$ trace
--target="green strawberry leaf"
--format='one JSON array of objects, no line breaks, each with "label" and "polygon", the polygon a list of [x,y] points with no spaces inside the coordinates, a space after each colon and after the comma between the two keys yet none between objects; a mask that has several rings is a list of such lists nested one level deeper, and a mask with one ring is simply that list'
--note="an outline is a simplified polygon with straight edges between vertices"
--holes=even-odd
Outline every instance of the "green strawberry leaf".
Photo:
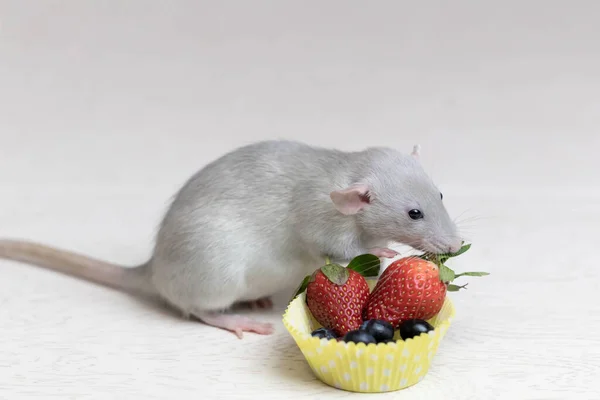
[{"label": "green strawberry leaf", "polygon": [[295,298],[300,294],[305,291],[310,281],[311,275],[307,275],[303,280],[295,292],[293,298]]},{"label": "green strawberry leaf", "polygon": [[490,275],[490,273],[486,272],[465,272],[461,273],[455,274],[455,278],[457,278],[463,276],[471,276],[478,277]]},{"label": "green strawberry leaf", "polygon": [[348,280],[350,276],[348,269],[338,264],[328,264],[321,267],[320,270],[331,282],[337,285],[344,285]]},{"label": "green strawberry leaf", "polygon": [[[453,253],[436,254],[427,252],[417,257],[433,263],[437,265],[439,269],[439,276],[441,281],[447,283],[451,282],[455,279],[462,276],[486,276],[490,273],[484,272],[470,272],[456,273],[444,264],[451,258],[456,257],[466,252],[471,248],[471,244],[464,244],[464,240],[460,249]],[[466,285],[461,286],[449,284],[447,287],[447,291],[457,291],[465,288]]]},{"label": "green strawberry leaf", "polygon": [[466,289],[467,284],[461,286],[453,284],[449,284],[447,287],[447,291],[452,292],[456,292],[462,289]]},{"label": "green strawberry leaf", "polygon": [[462,246],[457,252],[448,254],[449,257],[455,257],[460,255],[464,253],[470,249],[471,248],[471,244],[465,244],[467,245],[462,245]]},{"label": "green strawberry leaf", "polygon": [[455,273],[453,270],[442,264],[442,265],[439,266],[439,276],[441,281],[444,282],[452,282],[455,278]]},{"label": "green strawberry leaf", "polygon": [[365,277],[378,277],[381,265],[380,259],[376,256],[371,254],[364,254],[353,258],[347,266],[347,268],[356,272],[360,274]]},{"label": "green strawberry leaf", "polygon": [[466,252],[470,249],[471,245],[472,244],[468,244],[464,245],[464,243],[461,248],[456,252],[452,253],[444,253],[436,255],[433,256],[442,264],[450,258],[456,257]]},{"label": "green strawberry leaf", "polygon": [[438,255],[434,261],[434,263],[436,263],[438,265],[444,264],[450,257],[451,256],[445,255]]},{"label": "green strawberry leaf", "polygon": [[425,260],[430,261],[434,263],[439,266],[445,263],[448,259],[459,256],[469,250],[471,246],[471,244],[464,245],[464,240],[463,245],[457,252],[451,253],[440,253],[442,254],[429,253],[427,252],[419,256],[417,256]]}]

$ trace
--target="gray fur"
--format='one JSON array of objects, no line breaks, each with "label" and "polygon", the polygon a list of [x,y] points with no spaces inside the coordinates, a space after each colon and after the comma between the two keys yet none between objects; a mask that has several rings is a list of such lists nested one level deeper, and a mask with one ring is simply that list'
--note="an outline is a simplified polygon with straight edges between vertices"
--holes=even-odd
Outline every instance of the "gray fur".
[{"label": "gray fur", "polygon": [[[303,277],[321,265],[326,254],[338,260],[347,260],[374,247],[385,247],[394,240],[427,251],[442,252],[460,247],[460,238],[441,200],[439,191],[414,156],[386,148],[372,148],[357,152],[342,152],[289,141],[265,141],[242,147],[210,163],[192,177],[180,190],[165,215],[156,238],[155,248],[149,263],[128,269],[39,245],[0,241],[0,256],[46,266],[55,270],[126,290],[157,294],[185,314],[209,317],[205,312],[226,309],[236,302],[257,300],[285,288],[297,285]],[[357,182],[369,186],[372,202],[355,215],[344,215],[337,210],[329,196],[332,191],[344,189]],[[406,213],[413,208],[421,209],[425,216],[422,220],[412,221]]]},{"label": "gray fur", "polygon": [[[337,259],[347,260],[377,246],[385,247],[391,241],[403,242],[425,250],[443,252],[457,244],[456,230],[441,201],[439,192],[414,157],[387,148],[374,148],[351,153],[312,147],[298,142],[282,141],[266,141],[242,147],[211,163],[191,178],[177,195],[160,228],[154,255],[150,266],[153,285],[163,297],[182,310],[227,308],[235,301],[256,299],[297,283],[307,274],[322,264],[325,254]],[[372,187],[373,202],[356,216],[344,216],[335,209],[329,197],[331,191],[344,188],[360,180]],[[418,222],[408,218],[407,210],[420,207],[426,217]]]}]

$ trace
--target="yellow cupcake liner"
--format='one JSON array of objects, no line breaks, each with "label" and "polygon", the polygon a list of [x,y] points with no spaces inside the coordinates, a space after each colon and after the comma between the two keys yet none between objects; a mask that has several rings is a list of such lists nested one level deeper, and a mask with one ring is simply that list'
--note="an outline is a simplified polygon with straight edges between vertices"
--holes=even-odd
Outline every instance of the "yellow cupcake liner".
[{"label": "yellow cupcake liner", "polygon": [[[329,386],[352,392],[375,393],[395,391],[409,387],[421,381],[427,373],[441,341],[448,329],[455,314],[455,308],[447,296],[443,306],[437,315],[428,321],[435,329],[430,332],[408,340],[399,340],[398,332],[394,335],[398,342],[386,344],[347,343],[334,340],[321,339],[311,336],[311,332],[321,326],[313,317],[306,304],[304,292],[291,301],[283,317],[283,323],[297,344],[316,377]],[[369,279],[371,291],[377,281]]]}]

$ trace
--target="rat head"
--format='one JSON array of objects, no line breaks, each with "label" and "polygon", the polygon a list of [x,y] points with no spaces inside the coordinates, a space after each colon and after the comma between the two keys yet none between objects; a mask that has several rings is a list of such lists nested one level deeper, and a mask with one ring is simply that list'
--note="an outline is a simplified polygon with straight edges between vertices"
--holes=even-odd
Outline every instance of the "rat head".
[{"label": "rat head", "polygon": [[360,164],[357,180],[347,187],[334,191],[330,195],[332,201],[337,210],[348,217],[353,217],[361,230],[369,237],[381,240],[398,242],[426,252],[443,253],[458,251],[462,243],[455,224],[450,217],[443,203],[443,195],[425,172],[419,162],[419,147],[415,146],[411,155],[405,155],[387,148],[372,148],[360,154],[364,158]]}]

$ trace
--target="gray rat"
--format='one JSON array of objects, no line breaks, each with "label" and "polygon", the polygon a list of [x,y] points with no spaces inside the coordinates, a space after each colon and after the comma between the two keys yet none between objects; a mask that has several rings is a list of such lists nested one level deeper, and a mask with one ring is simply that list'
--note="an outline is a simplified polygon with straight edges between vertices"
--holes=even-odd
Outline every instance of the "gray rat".
[{"label": "gray rat", "polygon": [[325,255],[341,262],[367,252],[383,257],[392,258],[398,254],[387,247],[393,241],[424,251],[437,253],[458,251],[462,241],[442,202],[442,195],[420,164],[418,145],[408,155],[386,147],[371,147],[362,151],[350,152],[321,148],[294,141],[270,140],[242,146],[211,162],[190,178],[176,194],[159,227],[152,256],[145,264],[128,268],[30,242],[7,240],[0,241],[0,257],[39,265],[56,271],[138,294],[157,296],[188,317],[193,316],[207,324],[233,332],[241,338],[244,332],[271,334],[273,326],[228,311],[234,305],[243,303],[264,307],[270,307],[270,296],[282,289],[297,285],[304,277],[322,265]]}]

